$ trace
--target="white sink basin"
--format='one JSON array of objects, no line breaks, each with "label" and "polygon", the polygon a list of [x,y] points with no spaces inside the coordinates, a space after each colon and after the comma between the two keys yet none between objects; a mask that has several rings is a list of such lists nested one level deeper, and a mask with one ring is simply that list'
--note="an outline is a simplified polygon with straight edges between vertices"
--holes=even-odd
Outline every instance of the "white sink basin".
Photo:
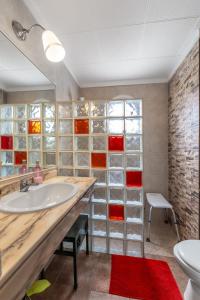
[{"label": "white sink basin", "polygon": [[11,193],[5,196],[0,199],[0,211],[6,212],[17,213],[26,213],[45,209],[53,207],[67,201],[75,195],[78,190],[78,188],[76,185],[68,183],[53,183],[51,184],[42,184],[36,187],[30,187],[29,192],[17,192]]}]

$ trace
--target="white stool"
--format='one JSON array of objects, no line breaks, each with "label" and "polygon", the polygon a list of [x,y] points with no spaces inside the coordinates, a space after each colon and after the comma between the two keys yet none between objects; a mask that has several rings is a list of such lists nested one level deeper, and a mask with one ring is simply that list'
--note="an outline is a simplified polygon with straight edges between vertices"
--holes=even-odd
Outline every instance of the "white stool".
[{"label": "white stool", "polygon": [[180,241],[180,237],[179,233],[178,228],[176,217],[173,207],[164,197],[162,194],[158,193],[146,193],[146,197],[150,207],[148,221],[148,228],[147,237],[147,241],[150,242],[150,230],[152,213],[152,209],[154,208],[158,208],[165,209],[166,212],[169,208],[172,212],[174,223],[178,240],[179,241]]}]

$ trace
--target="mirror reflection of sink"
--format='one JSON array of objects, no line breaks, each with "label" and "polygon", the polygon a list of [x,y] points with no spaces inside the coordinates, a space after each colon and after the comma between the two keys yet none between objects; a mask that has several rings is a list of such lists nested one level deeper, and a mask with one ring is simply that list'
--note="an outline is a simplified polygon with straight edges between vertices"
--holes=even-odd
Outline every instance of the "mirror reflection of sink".
[{"label": "mirror reflection of sink", "polygon": [[11,193],[6,196],[2,197],[0,201],[0,211],[4,212],[17,213],[25,213],[37,211],[53,207],[65,202],[72,198],[77,192],[78,188],[76,185],[68,183],[54,183],[50,184],[42,184],[36,187],[30,187],[29,191],[24,193],[25,192],[17,192]]}]

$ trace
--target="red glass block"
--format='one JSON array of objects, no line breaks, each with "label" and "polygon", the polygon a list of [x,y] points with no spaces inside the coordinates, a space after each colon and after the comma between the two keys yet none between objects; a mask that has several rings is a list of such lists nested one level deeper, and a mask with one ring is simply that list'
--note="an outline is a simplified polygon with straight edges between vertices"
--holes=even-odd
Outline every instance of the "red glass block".
[{"label": "red glass block", "polygon": [[35,121],[29,120],[28,123],[28,133],[31,134],[40,134],[41,132],[41,121]]},{"label": "red glass block", "polygon": [[109,205],[109,219],[112,220],[123,221],[124,219],[124,206],[122,205]]},{"label": "red glass block", "polygon": [[15,151],[15,164],[17,165],[21,165],[23,160],[26,160],[27,162],[27,152],[23,151]]},{"label": "red glass block", "polygon": [[142,187],[142,172],[140,171],[126,171],[126,185],[131,187]]},{"label": "red glass block", "polygon": [[13,149],[13,136],[1,136],[1,149],[5,150],[12,149]]},{"label": "red glass block", "polygon": [[75,119],[74,122],[74,130],[75,134],[89,134],[89,120],[87,119]]},{"label": "red glass block", "polygon": [[109,151],[124,151],[124,137],[122,136],[109,136],[108,139],[108,143]]},{"label": "red glass block", "polygon": [[104,153],[91,153],[91,157],[92,165],[93,168],[106,168],[106,154]]}]

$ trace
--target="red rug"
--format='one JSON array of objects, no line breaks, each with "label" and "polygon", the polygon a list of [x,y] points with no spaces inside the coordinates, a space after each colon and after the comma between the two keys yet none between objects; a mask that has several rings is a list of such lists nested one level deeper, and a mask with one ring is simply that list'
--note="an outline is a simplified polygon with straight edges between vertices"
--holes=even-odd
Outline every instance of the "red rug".
[{"label": "red rug", "polygon": [[125,256],[116,255],[112,255],[112,264],[110,286],[109,293],[125,297],[146,300],[183,300],[180,292],[175,280],[169,267],[167,263],[163,261],[141,258]]}]

